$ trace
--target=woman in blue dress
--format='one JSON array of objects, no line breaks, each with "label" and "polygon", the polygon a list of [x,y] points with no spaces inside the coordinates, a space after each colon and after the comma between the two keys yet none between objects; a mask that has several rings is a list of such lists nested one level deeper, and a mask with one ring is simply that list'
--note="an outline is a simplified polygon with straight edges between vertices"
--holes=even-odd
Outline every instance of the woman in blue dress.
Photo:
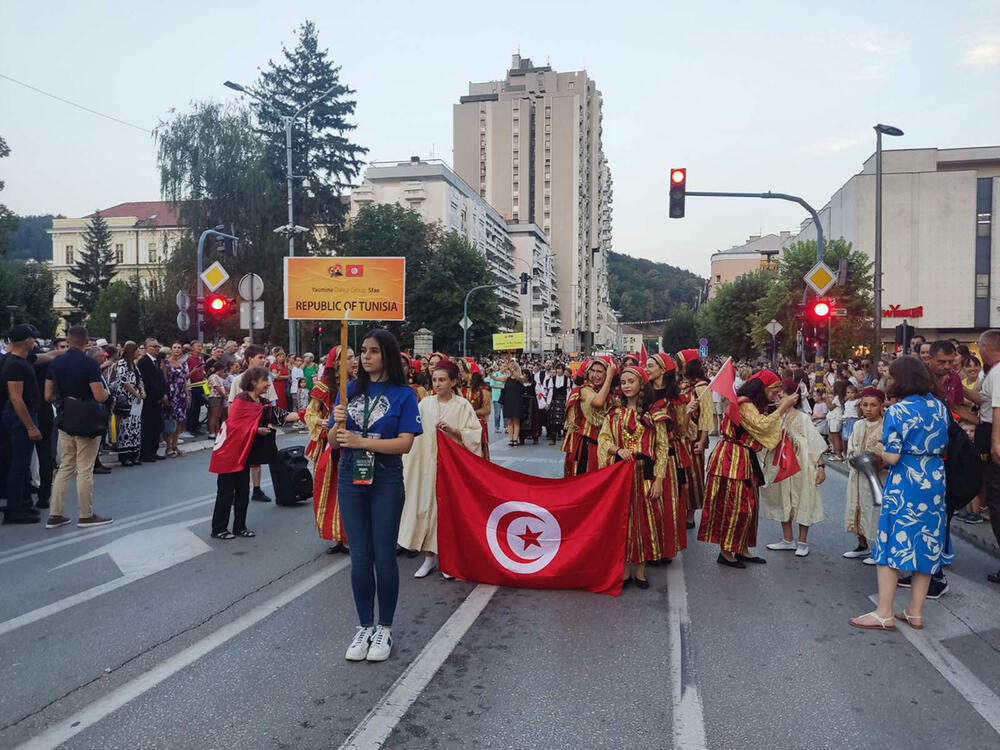
[{"label": "woman in blue dress", "polygon": [[[888,409],[884,420],[881,458],[889,468],[884,490],[873,554],[878,567],[879,603],[875,611],[850,619],[851,626],[868,629],[893,630],[897,619],[916,629],[923,629],[922,609],[932,575],[951,559],[945,552],[946,528],[945,472],[943,458],[948,442],[949,415],[944,404],[934,396],[935,386],[933,377],[927,367],[915,357],[902,356],[891,365],[892,393],[898,401]],[[911,600],[908,607],[896,614],[892,610],[900,571],[912,574]]]}]

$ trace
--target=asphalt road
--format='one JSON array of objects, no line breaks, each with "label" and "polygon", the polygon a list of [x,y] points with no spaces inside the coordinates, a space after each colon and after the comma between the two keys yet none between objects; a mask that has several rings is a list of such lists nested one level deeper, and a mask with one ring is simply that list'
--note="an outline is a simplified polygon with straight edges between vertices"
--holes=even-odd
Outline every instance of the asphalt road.
[{"label": "asphalt road", "polygon": [[[347,663],[342,656],[355,626],[346,556],[329,556],[315,533],[309,505],[287,508],[251,503],[250,520],[256,539],[211,540],[208,532],[214,485],[204,452],[96,478],[96,511],[116,518],[116,524],[101,530],[0,527],[0,748],[332,748],[343,747],[438,748],[696,748],[1000,747],[1000,588],[984,581],[998,560],[958,540],[949,594],[926,607],[926,630],[873,633],[849,628],[847,617],[871,610],[875,570],[840,557],[852,542],[842,530],[845,478],[831,470],[824,491],[827,519],[812,530],[810,557],[763,551],[770,563],[740,571],[716,565],[716,550],[695,541],[672,566],[649,569],[650,590],[629,589],[619,598],[584,593],[502,589],[433,577],[414,580],[420,559],[400,558],[402,582],[392,658],[382,665]],[[495,458],[510,468],[547,477],[560,475],[561,453],[546,444],[509,449],[496,434]],[[760,550],[780,534],[777,524],[761,521]],[[301,437],[287,436],[281,444],[302,443]]]}]

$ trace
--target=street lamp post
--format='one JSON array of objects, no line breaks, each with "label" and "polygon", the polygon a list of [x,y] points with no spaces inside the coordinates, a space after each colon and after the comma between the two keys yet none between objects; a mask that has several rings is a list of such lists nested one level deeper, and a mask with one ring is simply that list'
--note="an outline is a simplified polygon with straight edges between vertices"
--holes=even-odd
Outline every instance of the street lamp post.
[{"label": "street lamp post", "polygon": [[[293,204],[292,138],[292,124],[301,114],[327,97],[339,84],[335,84],[310,102],[302,106],[290,116],[280,113],[280,109],[275,102],[270,102],[254,92],[237,83],[226,80],[223,85],[233,90],[250,95],[262,103],[274,109],[284,124],[286,149],[286,176],[287,198],[288,238],[288,256],[293,258],[295,253],[294,242],[295,230]],[[289,354],[295,350],[295,320],[288,320],[289,344]]]},{"label": "street lamp post", "polygon": [[112,312],[109,314],[110,322],[110,329],[111,343],[113,346],[117,346],[117,319],[118,315],[116,312]]},{"label": "street lamp post", "polygon": [[903,136],[903,130],[890,125],[878,124],[873,128],[876,132],[876,172],[874,267],[873,271],[874,281],[874,345],[871,356],[876,357],[881,353],[882,301],[882,135]]}]

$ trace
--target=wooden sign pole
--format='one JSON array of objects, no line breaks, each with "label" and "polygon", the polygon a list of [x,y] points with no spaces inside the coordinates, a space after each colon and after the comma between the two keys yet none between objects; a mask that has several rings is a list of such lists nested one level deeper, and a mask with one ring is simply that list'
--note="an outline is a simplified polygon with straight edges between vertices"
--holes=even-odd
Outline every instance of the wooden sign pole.
[{"label": "wooden sign pole", "polygon": [[[346,356],[348,337],[348,322],[346,318],[341,322],[339,361],[339,403],[343,405],[346,410],[347,402],[347,371]],[[338,422],[337,429],[344,429],[346,423]]]}]

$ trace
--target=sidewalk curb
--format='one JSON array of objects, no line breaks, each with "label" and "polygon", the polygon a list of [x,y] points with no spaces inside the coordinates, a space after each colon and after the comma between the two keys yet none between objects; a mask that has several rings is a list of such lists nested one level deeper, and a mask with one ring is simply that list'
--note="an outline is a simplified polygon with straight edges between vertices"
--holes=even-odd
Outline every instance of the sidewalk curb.
[{"label": "sidewalk curb", "polygon": [[[971,544],[996,557],[1000,558],[1000,547],[992,536],[992,528],[989,522],[978,524],[972,527],[960,521],[954,521],[950,527],[950,531],[957,537]],[[828,469],[832,469],[846,476],[849,472],[849,465],[845,462],[833,462],[827,461],[826,465]],[[981,535],[972,530],[980,527],[984,528],[985,533]]]}]

